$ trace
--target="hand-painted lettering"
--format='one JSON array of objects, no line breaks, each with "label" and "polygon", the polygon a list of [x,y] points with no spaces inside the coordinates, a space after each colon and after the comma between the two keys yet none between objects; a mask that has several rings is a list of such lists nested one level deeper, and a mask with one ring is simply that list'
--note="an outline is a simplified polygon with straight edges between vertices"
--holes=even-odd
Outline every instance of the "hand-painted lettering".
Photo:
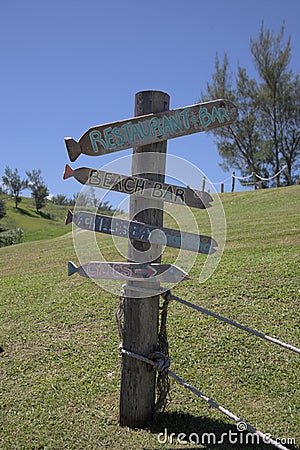
[{"label": "hand-painted lettering", "polygon": [[125,139],[122,133],[121,132],[120,128],[116,127],[114,127],[112,131],[113,134],[116,139],[116,144],[119,145],[123,145],[125,140]]},{"label": "hand-painted lettering", "polygon": [[135,188],[135,180],[131,177],[129,177],[124,180],[124,187],[125,191],[129,193],[133,193]]},{"label": "hand-painted lettering", "polygon": [[219,114],[219,110],[215,107],[213,107],[211,115],[211,122],[215,122],[216,119],[219,121],[217,122],[221,122]]},{"label": "hand-painted lettering", "polygon": [[129,132],[129,128],[130,128],[132,123],[130,122],[128,122],[121,126],[121,128],[125,130],[126,134],[126,138],[129,143],[131,142],[131,137]]},{"label": "hand-painted lettering", "polygon": [[171,185],[170,185],[165,189],[164,198],[164,199],[168,198],[172,200],[173,198],[173,189]]},{"label": "hand-painted lettering", "polygon": [[180,116],[178,111],[176,111],[175,116],[175,118],[172,114],[170,117],[170,121],[174,131],[175,133],[175,128],[176,128],[181,131],[182,131],[182,127],[180,119]]},{"label": "hand-painted lettering", "polygon": [[90,139],[92,146],[92,147],[95,153],[99,153],[99,151],[98,144],[99,144],[106,150],[108,150],[106,142],[101,138],[101,134],[99,131],[95,130],[95,131],[90,132],[89,137],[90,135]]},{"label": "hand-painted lettering", "polygon": [[172,135],[174,131],[169,118],[170,117],[164,116],[162,121],[163,123],[163,134],[165,135],[169,132],[166,130],[170,130],[169,131]]},{"label": "hand-painted lettering", "polygon": [[156,137],[161,137],[163,136],[163,132],[161,128],[160,127],[160,123],[158,118],[154,117],[150,120],[151,127],[151,131],[153,136]]},{"label": "hand-painted lettering", "polygon": [[142,179],[137,179],[136,181],[135,188],[135,192],[140,192],[138,193],[143,194],[145,186],[145,184],[146,180]]},{"label": "hand-painted lettering", "polygon": [[88,263],[87,268],[87,274],[89,278],[93,278],[96,277],[97,273],[97,267],[92,263]]},{"label": "hand-painted lettering", "polygon": [[199,117],[201,124],[203,127],[207,127],[211,122],[211,118],[209,113],[208,112],[206,107],[201,107],[199,111]]},{"label": "hand-painted lettering", "polygon": [[155,183],[152,190],[152,197],[157,198],[161,198],[163,194],[162,189],[163,186],[162,183],[158,182],[155,182]]},{"label": "hand-painted lettering", "polygon": [[226,118],[226,120],[230,121],[230,118],[225,108],[219,108],[220,120],[218,121],[223,122],[224,122],[224,118]]},{"label": "hand-painted lettering", "polygon": [[137,136],[138,136],[140,142],[142,142],[143,138],[143,136],[140,131],[137,125],[133,124],[135,125],[132,125],[132,142],[134,143],[136,135]]},{"label": "hand-painted lettering", "polygon": [[[138,123],[138,125],[142,134],[146,137],[150,135],[150,122],[148,121],[144,121],[146,122],[142,122]],[[145,129],[144,124],[145,126],[146,124],[147,129],[145,132]]]},{"label": "hand-painted lettering", "polygon": [[103,130],[103,135],[106,142],[108,148],[111,149],[115,148],[116,146],[117,145],[110,140],[114,138],[115,137],[110,134],[112,130],[112,128],[110,127],[107,128]]},{"label": "hand-painted lettering", "polygon": [[102,182],[101,178],[100,178],[98,170],[94,169],[91,169],[89,174],[88,183],[89,185],[100,186],[101,186]]},{"label": "hand-painted lettering", "polygon": [[185,196],[184,198],[185,191],[181,188],[177,188],[175,194],[175,198],[177,201],[178,196],[184,203],[185,201]]},{"label": "hand-painted lettering", "polygon": [[103,183],[103,187],[105,188],[109,188],[114,184],[112,179],[113,175],[112,173],[106,172],[104,178]]},{"label": "hand-painted lettering", "polygon": [[186,129],[189,129],[190,127],[190,126],[189,122],[188,117],[187,115],[190,109],[191,108],[187,108],[183,110],[180,114],[181,117],[183,117],[183,122]]},{"label": "hand-painted lettering", "polygon": [[94,224],[95,222],[93,217],[92,216],[90,217],[85,217],[83,221],[84,221],[84,225],[85,229],[90,229],[91,231],[94,227]]},{"label": "hand-painted lettering", "polygon": [[119,175],[113,180],[113,184],[112,188],[115,190],[120,191],[118,192],[123,192],[123,177]]}]

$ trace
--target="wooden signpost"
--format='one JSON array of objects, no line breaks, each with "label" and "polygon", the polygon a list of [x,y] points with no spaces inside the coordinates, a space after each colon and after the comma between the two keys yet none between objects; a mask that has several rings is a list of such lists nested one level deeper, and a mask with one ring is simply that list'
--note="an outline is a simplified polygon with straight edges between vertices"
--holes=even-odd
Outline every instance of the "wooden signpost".
[{"label": "wooden signpost", "polygon": [[89,212],[81,211],[73,213],[69,210],[65,223],[66,224],[73,222],[79,227],[83,229],[132,239],[142,242],[147,242],[156,245],[165,245],[169,247],[187,250],[205,254],[211,254],[215,252],[215,247],[218,245],[216,241],[210,237],[168,228],[117,218],[100,214],[94,214]]},{"label": "wooden signpost", "polygon": [[209,193],[192,189],[188,187],[182,187],[171,184],[163,183],[135,176],[128,176],[86,167],[82,167],[77,169],[72,169],[67,163],[63,177],[65,179],[73,177],[81,183],[88,186],[112,190],[128,194],[137,194],[155,200],[161,200],[180,205],[186,205],[192,207],[203,209],[210,207],[213,200]]},{"label": "wooden signpost", "polygon": [[133,147],[143,146],[191,134],[210,130],[231,124],[237,117],[237,108],[233,103],[227,100],[220,99],[167,111],[152,113],[116,122],[96,126],[91,128],[76,141],[69,137],[65,139],[67,150],[71,161],[75,161],[81,153],[92,156],[96,156],[114,152]]},{"label": "wooden signpost", "polygon": [[69,276],[75,273],[87,278],[102,279],[110,279],[126,281],[131,280],[131,281],[154,280],[161,282],[168,282],[175,283],[189,279],[187,273],[174,265],[169,264],[145,263],[113,262],[106,262],[92,261],[84,264],[78,267],[72,262],[69,261],[68,266],[68,274]]},{"label": "wooden signpost", "polygon": [[[163,245],[206,254],[214,253],[217,243],[213,238],[163,227],[163,201],[204,209],[211,206],[212,197],[204,192],[194,191],[188,187],[181,187],[165,183],[165,173],[167,140],[182,136],[230,125],[237,119],[237,108],[231,101],[221,99],[180,108],[169,111],[169,95],[159,91],[143,91],[135,95],[135,114],[134,118],[92,127],[77,141],[66,137],[65,142],[70,160],[75,161],[81,153],[92,156],[102,155],[133,147],[132,176],[127,176],[84,167],[77,169],[66,166],[64,178],[74,177],[83,184],[130,194],[139,194],[130,196],[130,221],[82,211],[72,214],[69,210],[66,223],[73,222],[82,229],[124,237],[130,241],[127,262],[106,262],[92,261],[77,267],[70,261],[67,269],[69,275],[76,273],[84,277],[126,280],[126,292],[121,309],[124,314],[122,344],[124,349],[147,357],[158,348],[159,298],[160,282],[175,282],[187,279],[187,274],[178,267],[161,263],[161,250]],[[144,362],[131,358],[126,354],[122,354],[120,400],[119,421],[121,426],[127,426],[132,428],[145,427],[153,416],[155,402],[156,382],[156,373]],[[147,263],[143,262],[145,250],[147,253]],[[136,290],[145,297],[133,295]]]}]

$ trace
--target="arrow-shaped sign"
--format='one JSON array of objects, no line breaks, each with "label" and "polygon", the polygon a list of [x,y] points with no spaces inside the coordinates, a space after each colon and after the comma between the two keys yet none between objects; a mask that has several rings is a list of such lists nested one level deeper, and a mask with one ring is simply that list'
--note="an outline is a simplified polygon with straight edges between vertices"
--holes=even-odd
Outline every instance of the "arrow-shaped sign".
[{"label": "arrow-shaped sign", "polygon": [[180,187],[175,185],[153,181],[135,176],[130,176],[107,172],[91,168],[83,167],[77,169],[73,169],[67,164],[64,171],[63,179],[73,177],[81,183],[89,186],[112,190],[128,194],[135,194],[156,200],[162,200],[171,203],[204,209],[210,207],[210,202],[214,201],[207,192],[203,192],[186,187]]},{"label": "arrow-shaped sign", "polygon": [[231,101],[220,99],[154,114],[150,114],[120,121],[97,126],[91,128],[76,141],[69,137],[65,139],[66,147],[71,161],[75,161],[81,153],[92,156],[96,156],[114,152],[133,147],[142,146],[199,132],[206,131],[231,124],[237,117],[237,108]]},{"label": "arrow-shaped sign", "polygon": [[86,263],[78,267],[72,262],[69,261],[68,266],[68,276],[77,273],[83,277],[99,279],[129,280],[133,281],[148,280],[155,280],[161,282],[177,282],[189,279],[189,278],[186,272],[176,266],[170,264],[148,263],[115,262],[102,262],[94,261]]},{"label": "arrow-shaped sign", "polygon": [[73,221],[80,228],[112,235],[119,236],[145,242],[149,242],[153,244],[164,245],[175,248],[183,249],[205,254],[211,254],[215,252],[214,248],[218,245],[216,241],[210,237],[172,229],[163,227],[158,227],[138,222],[126,220],[100,214],[94,214],[89,212],[81,211],[73,213],[69,210],[65,223],[67,224]]}]

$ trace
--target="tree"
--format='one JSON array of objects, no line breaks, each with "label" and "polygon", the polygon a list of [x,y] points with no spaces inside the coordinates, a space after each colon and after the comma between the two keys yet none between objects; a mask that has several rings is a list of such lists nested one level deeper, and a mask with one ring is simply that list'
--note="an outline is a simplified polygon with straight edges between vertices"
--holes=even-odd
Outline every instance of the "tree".
[{"label": "tree", "polygon": [[57,205],[68,205],[68,200],[66,196],[67,195],[62,194],[58,194],[57,196],[52,197],[52,202]]},{"label": "tree", "polygon": [[46,199],[49,194],[49,191],[42,178],[40,169],[36,170],[37,169],[33,169],[32,172],[28,171],[26,171],[26,175],[28,176],[29,182],[28,184],[31,191],[31,196],[34,198],[35,202],[36,210],[37,212],[44,207],[46,203]]},{"label": "tree", "polygon": [[[269,30],[265,30],[263,22],[258,38],[250,40],[250,49],[258,76],[258,80],[251,79],[248,75],[246,69],[239,66],[233,83],[233,76],[229,71],[228,58],[226,54],[221,65],[217,54],[215,64],[215,72],[212,77],[212,83],[208,83],[205,92],[201,94],[201,100],[210,100],[214,98],[226,98],[233,101],[237,105],[239,112],[239,119],[228,128],[221,128],[213,131],[218,147],[219,152],[223,159],[222,167],[226,169],[235,168],[241,171],[242,175],[249,175],[253,172],[267,178],[280,171],[284,164],[287,168],[283,175],[287,184],[292,184],[294,179],[293,172],[299,169],[299,109],[300,97],[299,77],[294,75],[288,68],[291,54],[291,38],[284,44],[284,25],[277,36]],[[277,185],[280,186],[280,175],[277,175]]]},{"label": "tree", "polygon": [[[261,29],[257,40],[251,39],[250,43],[251,53],[253,57],[255,67],[262,81],[259,91],[255,99],[261,115],[265,138],[268,143],[268,161],[275,173],[280,172],[281,161],[286,162],[282,150],[287,150],[284,152],[287,157],[289,153],[288,148],[281,146],[287,131],[283,119],[286,113],[290,114],[290,105],[295,103],[289,96],[289,92],[293,87],[294,81],[292,72],[288,70],[291,56],[291,38],[289,37],[286,44],[284,42],[284,24],[276,37],[270,30],[264,30],[264,23],[262,23]],[[277,177],[277,186],[280,186],[280,174]]]},{"label": "tree", "polygon": [[286,164],[287,170],[282,173],[286,179],[287,184],[290,185],[294,183],[296,179],[295,173],[299,173],[300,165],[300,82],[299,77],[296,77],[294,81],[290,85],[289,90],[286,90],[283,107],[281,107],[281,113],[279,117],[279,126],[278,130],[279,148],[282,155],[283,162]]},{"label": "tree", "polygon": [[5,199],[0,197],[0,219],[2,219],[6,214],[6,204]]},{"label": "tree", "polygon": [[222,127],[217,129],[212,132],[215,137],[219,152],[223,159],[221,166],[225,171],[231,168],[237,169],[244,175],[254,172],[264,172],[263,162],[260,156],[261,153],[262,141],[259,131],[259,125],[249,94],[257,89],[256,83],[248,78],[245,70],[239,67],[238,71],[238,75],[235,81],[237,86],[233,87],[233,75],[230,71],[227,54],[225,53],[222,64],[217,54],[215,61],[215,72],[212,77],[213,79],[212,83],[207,83],[206,92],[201,94],[200,101],[207,101],[212,99],[223,98],[233,101],[238,106],[239,112],[239,119],[229,127]]},{"label": "tree", "polygon": [[5,174],[2,178],[3,185],[4,185],[6,189],[12,196],[15,200],[15,207],[18,208],[18,203],[20,203],[22,199],[20,195],[22,191],[28,187],[28,182],[26,179],[22,180],[21,179],[18,173],[18,171],[16,168],[13,172],[9,167],[5,167]]}]

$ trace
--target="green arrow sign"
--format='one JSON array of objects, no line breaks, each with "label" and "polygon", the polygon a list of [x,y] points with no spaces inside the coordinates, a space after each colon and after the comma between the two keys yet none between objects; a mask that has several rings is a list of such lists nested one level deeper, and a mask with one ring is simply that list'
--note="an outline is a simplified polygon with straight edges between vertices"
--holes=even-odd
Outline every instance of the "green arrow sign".
[{"label": "green arrow sign", "polygon": [[65,223],[67,224],[73,221],[80,228],[92,231],[133,239],[144,242],[149,242],[153,244],[164,245],[175,248],[183,249],[205,254],[211,254],[215,252],[214,248],[219,244],[212,238],[207,236],[199,235],[188,232],[182,232],[179,230],[174,230],[169,228],[152,226],[143,223],[116,218],[100,214],[94,214],[89,212],[81,211],[73,213],[69,210]]}]

